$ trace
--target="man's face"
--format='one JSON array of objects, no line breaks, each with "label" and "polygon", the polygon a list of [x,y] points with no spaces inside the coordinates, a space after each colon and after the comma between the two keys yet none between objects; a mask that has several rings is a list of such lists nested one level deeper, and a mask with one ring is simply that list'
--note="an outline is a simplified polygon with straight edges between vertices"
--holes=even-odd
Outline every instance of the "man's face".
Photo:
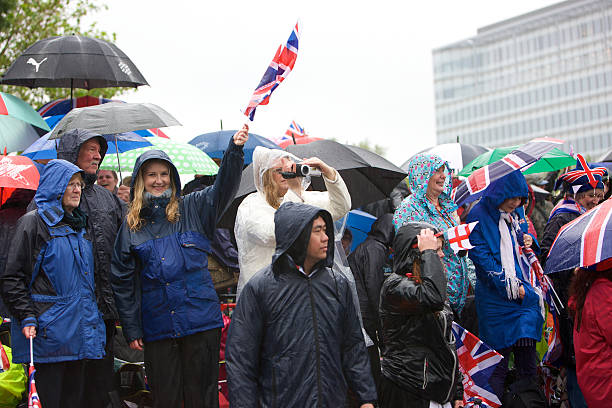
[{"label": "man's face", "polygon": [[100,145],[98,141],[94,138],[95,139],[90,139],[81,145],[78,156],[76,165],[80,168],[86,173],[91,174],[95,174],[99,167],[101,160],[100,149]]},{"label": "man's face", "polygon": [[100,170],[98,173],[97,177],[97,181],[98,185],[104,187],[110,191],[113,192],[117,184],[117,180],[115,180],[115,179],[112,172],[108,170]]},{"label": "man's face", "polygon": [[326,232],[326,224],[322,217],[318,216],[314,221],[312,227],[311,234],[307,250],[307,258],[309,258],[315,263],[326,258],[327,256],[328,243],[329,239]]}]

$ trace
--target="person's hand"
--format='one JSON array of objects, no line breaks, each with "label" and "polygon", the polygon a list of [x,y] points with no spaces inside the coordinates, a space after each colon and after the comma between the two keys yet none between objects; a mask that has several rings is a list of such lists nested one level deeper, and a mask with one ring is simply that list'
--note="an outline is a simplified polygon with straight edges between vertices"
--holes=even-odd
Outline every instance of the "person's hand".
[{"label": "person's hand", "polygon": [[36,336],[36,327],[34,326],[27,326],[22,329],[22,331],[23,335],[27,338],[35,338]]},{"label": "person's hand", "polygon": [[131,349],[143,351],[144,344],[142,339],[139,339],[131,341],[129,345]]},{"label": "person's hand", "polygon": [[362,408],[374,408],[374,405],[370,403],[365,403],[367,404],[363,404],[359,407]]},{"label": "person's hand", "polygon": [[117,193],[116,195],[123,201],[127,203],[129,203],[130,191],[130,187],[124,185],[120,185],[118,188]]},{"label": "person's hand", "polygon": [[528,234],[524,234],[523,237],[524,243],[524,247],[526,248],[530,248],[533,243],[533,238]]},{"label": "person's hand", "polygon": [[419,235],[417,237],[419,250],[422,252],[428,249],[437,250],[438,246],[438,240],[435,236],[432,230],[428,228],[421,230]]},{"label": "person's hand", "polygon": [[522,284],[519,288],[519,297],[522,301],[524,299],[525,295],[526,294],[525,289],[523,285]]},{"label": "person's hand", "polygon": [[454,403],[453,408],[459,408],[463,407],[463,401],[461,400],[455,400]]},{"label": "person's hand", "polygon": [[333,168],[326,164],[320,159],[316,157],[311,157],[313,158],[308,158],[303,160],[301,164],[307,165],[315,168],[321,171],[322,174],[328,179],[334,181],[336,177],[336,172]]},{"label": "person's hand", "polygon": [[233,139],[235,145],[241,146],[245,144],[249,138],[248,133],[249,128],[247,124],[244,124],[241,130],[240,130],[234,134]]}]

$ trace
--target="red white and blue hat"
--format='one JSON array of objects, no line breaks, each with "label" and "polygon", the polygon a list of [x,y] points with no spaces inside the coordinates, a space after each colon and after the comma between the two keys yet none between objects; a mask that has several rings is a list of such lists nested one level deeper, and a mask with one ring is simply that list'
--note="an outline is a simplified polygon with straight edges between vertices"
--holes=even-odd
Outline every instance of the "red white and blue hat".
[{"label": "red white and blue hat", "polygon": [[581,154],[578,154],[576,168],[566,173],[559,176],[555,184],[555,190],[559,189],[562,185],[565,191],[570,191],[574,194],[595,189],[604,189],[603,178],[608,175],[607,169],[604,167],[597,167],[591,168]]}]

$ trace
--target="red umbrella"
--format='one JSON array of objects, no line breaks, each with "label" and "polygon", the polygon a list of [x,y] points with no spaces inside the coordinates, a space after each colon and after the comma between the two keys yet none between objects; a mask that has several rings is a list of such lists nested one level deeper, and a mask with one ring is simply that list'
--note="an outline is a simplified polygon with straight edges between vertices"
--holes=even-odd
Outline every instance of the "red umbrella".
[{"label": "red umbrella", "polygon": [[38,188],[39,180],[40,176],[38,171],[32,160],[24,156],[0,156],[0,204],[4,204],[16,188],[35,190]]},{"label": "red umbrella", "polygon": [[308,144],[315,141],[322,140],[321,138],[309,136],[307,135],[302,137],[297,137],[296,136],[294,140],[290,139],[287,139],[277,144],[282,148],[286,148],[288,146],[296,144]]}]

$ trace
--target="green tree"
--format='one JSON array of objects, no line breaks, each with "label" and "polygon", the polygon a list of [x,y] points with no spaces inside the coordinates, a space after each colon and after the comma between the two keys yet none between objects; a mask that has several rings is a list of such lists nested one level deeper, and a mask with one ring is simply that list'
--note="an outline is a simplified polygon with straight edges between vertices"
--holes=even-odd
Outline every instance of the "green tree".
[{"label": "green tree", "polygon": [[370,145],[369,139],[365,138],[367,139],[360,141],[357,146],[370,151],[371,151],[381,156],[384,156],[386,152],[386,148],[380,145],[376,144],[373,146]]},{"label": "green tree", "polygon": [[[53,36],[76,34],[103,39],[111,42],[115,40],[115,33],[110,34],[97,28],[96,23],[83,27],[82,20],[88,13],[92,13],[108,7],[94,0],[0,0],[0,72],[4,73],[15,59],[32,44],[39,40]],[[32,105],[37,107],[52,100],[69,97],[69,90],[62,88],[41,88],[29,89],[25,87],[9,86],[1,86],[2,90],[18,96]],[[74,92],[75,97],[88,94],[94,96],[103,96],[109,98],[130,88],[104,88],[89,91],[79,89]]]}]

